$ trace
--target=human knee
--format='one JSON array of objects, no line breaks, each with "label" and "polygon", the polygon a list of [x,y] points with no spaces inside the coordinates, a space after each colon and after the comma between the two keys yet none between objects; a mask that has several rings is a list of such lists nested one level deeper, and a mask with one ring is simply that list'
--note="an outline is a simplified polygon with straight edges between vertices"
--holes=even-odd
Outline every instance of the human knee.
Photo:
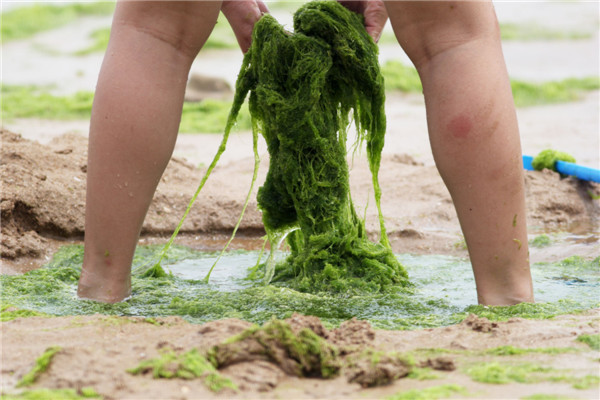
[{"label": "human knee", "polygon": [[491,1],[478,2],[420,1],[410,1],[406,2],[388,1],[386,5],[396,36],[405,51],[417,68],[422,67],[438,55],[452,49],[468,44],[483,41],[487,42],[500,42],[498,22]]},{"label": "human knee", "polygon": [[122,1],[117,4],[113,25],[113,31],[124,27],[131,28],[143,35],[166,44],[177,52],[194,59],[211,32],[216,22],[221,5],[221,1],[202,1],[198,2],[182,1]]}]

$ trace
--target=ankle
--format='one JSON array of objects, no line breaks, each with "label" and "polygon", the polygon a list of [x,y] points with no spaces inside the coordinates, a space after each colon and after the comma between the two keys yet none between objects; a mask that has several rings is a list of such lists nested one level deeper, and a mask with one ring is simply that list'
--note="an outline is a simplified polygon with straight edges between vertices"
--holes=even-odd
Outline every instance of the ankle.
[{"label": "ankle", "polygon": [[91,271],[83,266],[82,273],[79,282],[77,294],[80,299],[92,300],[105,303],[116,303],[122,301],[131,295],[131,279],[129,274],[126,276],[121,276],[98,274]]},{"label": "ankle", "polygon": [[488,293],[482,294],[478,293],[478,303],[482,305],[495,306],[509,306],[518,304],[523,303],[534,303],[534,298],[533,294],[531,290],[525,290],[521,291],[497,293]]}]

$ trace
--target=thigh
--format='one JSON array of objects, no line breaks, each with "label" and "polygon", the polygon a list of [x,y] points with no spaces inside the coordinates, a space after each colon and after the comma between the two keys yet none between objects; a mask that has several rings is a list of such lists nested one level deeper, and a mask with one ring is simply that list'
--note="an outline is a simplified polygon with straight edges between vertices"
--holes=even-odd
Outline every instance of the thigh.
[{"label": "thigh", "polygon": [[416,66],[418,67],[443,51],[470,41],[484,39],[499,40],[499,33],[497,20],[491,0],[484,1],[387,1],[386,5],[391,23],[398,41]]},{"label": "thigh", "polygon": [[188,56],[195,57],[208,38],[216,23],[221,6],[221,1],[132,1],[124,0],[118,2],[115,12],[113,24],[113,30],[117,30],[124,26],[133,28],[140,32],[148,35],[165,43]]}]

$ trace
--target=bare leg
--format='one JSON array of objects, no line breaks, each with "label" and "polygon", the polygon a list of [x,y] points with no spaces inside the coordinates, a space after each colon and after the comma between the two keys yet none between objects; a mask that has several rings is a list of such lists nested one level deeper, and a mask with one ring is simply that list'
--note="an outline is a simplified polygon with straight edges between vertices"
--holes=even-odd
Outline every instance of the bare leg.
[{"label": "bare leg", "polygon": [[131,293],[130,276],[131,262],[142,224],[157,185],[172,153],[179,125],[187,76],[193,60],[213,29],[221,6],[220,1],[180,2],[135,2],[119,2],[115,12],[110,41],[100,74],[93,106],[90,131],[87,180],[85,252],[78,292],[79,297],[106,302],[119,302]]},{"label": "bare leg", "polygon": [[513,100],[500,42],[497,20],[491,2],[391,2],[386,4],[397,38],[417,68],[423,84],[431,145],[438,169],[451,194],[468,247],[476,282],[479,303],[491,305],[503,305],[534,301],[529,265],[520,141]]}]

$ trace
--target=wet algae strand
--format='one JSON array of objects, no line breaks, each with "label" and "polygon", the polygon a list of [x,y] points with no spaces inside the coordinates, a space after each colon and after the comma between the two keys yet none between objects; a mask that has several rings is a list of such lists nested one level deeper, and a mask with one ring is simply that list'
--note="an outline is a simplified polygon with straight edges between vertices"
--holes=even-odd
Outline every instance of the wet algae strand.
[{"label": "wet algae strand", "polygon": [[[265,275],[267,281],[273,280],[303,291],[321,291],[348,292],[356,289],[376,291],[407,283],[407,274],[392,253],[385,230],[380,204],[381,193],[378,176],[386,126],[384,107],[384,84],[377,60],[377,47],[365,30],[362,17],[334,2],[316,1],[303,6],[294,14],[294,33],[286,32],[271,15],[265,15],[255,24],[251,47],[245,57],[238,79],[236,98],[232,109],[237,110],[249,91],[249,107],[255,129],[265,138],[270,156],[270,165],[264,185],[258,190],[258,204],[263,213],[263,221],[273,249],[285,235],[292,252],[289,258],[275,268],[267,261]],[[356,126],[358,146],[365,141],[381,229],[380,243],[368,241],[363,221],[357,215],[350,195],[346,140],[352,117]]]}]

